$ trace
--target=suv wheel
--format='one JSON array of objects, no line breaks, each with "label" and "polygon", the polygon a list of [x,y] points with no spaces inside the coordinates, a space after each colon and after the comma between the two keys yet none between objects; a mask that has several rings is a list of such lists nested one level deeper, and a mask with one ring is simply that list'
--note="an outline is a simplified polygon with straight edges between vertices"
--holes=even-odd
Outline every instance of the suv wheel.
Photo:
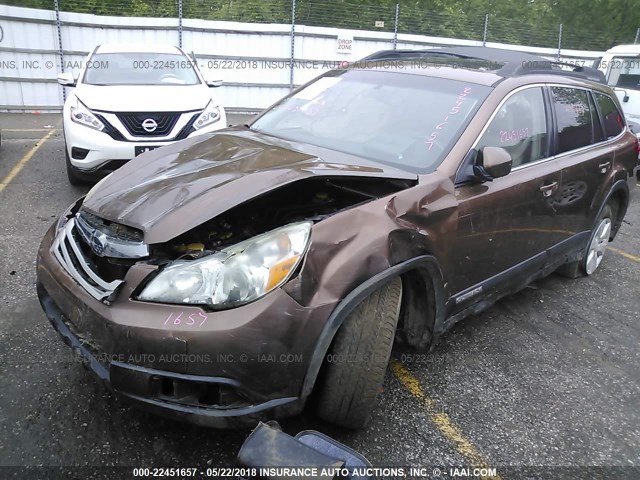
[{"label": "suv wheel", "polygon": [[584,262],[584,270],[587,275],[593,274],[597,269],[602,261],[605,252],[608,245],[612,226],[612,210],[607,203],[596,224],[595,230],[593,230],[588,250]]},{"label": "suv wheel", "polygon": [[402,296],[402,283],[400,278],[396,277],[366,297],[348,317],[334,338],[320,384],[320,388],[317,400],[317,415],[324,420],[344,427],[356,429],[366,425],[375,406],[376,399],[383,383],[392,348],[399,316]]},{"label": "suv wheel", "polygon": [[558,272],[570,278],[577,278],[584,275],[592,275],[598,268],[602,261],[608,245],[611,234],[613,214],[611,206],[606,204],[599,216],[592,231],[587,250],[582,260],[569,263],[560,268]]},{"label": "suv wheel", "polygon": [[65,151],[66,169],[68,180],[71,185],[77,186],[82,185],[86,183],[78,172],[76,168],[71,164],[68,152],[65,145]]}]

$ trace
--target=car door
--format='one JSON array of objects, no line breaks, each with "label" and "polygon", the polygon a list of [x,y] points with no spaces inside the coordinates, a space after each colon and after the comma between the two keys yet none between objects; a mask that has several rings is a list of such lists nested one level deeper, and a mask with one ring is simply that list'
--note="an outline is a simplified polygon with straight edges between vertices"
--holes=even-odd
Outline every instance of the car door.
[{"label": "car door", "polygon": [[[590,230],[610,184],[609,177],[612,171],[616,146],[614,142],[606,142],[622,133],[623,119],[612,99],[600,94],[594,98],[589,90],[584,88],[560,86],[550,86],[549,91],[554,113],[556,162],[562,167],[562,179],[555,201],[557,228],[563,240],[567,240],[566,248],[580,247],[582,240],[577,234]],[[598,115],[596,101],[607,112],[605,117],[606,135]]]},{"label": "car door", "polygon": [[[548,114],[549,106],[542,86],[531,86],[512,92],[497,109],[473,149],[480,153],[485,146],[502,147],[511,154],[513,162],[512,171],[507,175],[489,182],[467,182],[456,186],[456,194],[459,205],[458,233],[456,239],[456,267],[453,290],[460,293],[456,299],[456,310],[472,302],[474,297],[508,276],[498,274],[532,265],[526,262],[542,253],[556,242],[554,198],[561,180],[561,171],[554,162],[549,159],[551,122]],[[494,276],[491,286],[481,285]]]}]

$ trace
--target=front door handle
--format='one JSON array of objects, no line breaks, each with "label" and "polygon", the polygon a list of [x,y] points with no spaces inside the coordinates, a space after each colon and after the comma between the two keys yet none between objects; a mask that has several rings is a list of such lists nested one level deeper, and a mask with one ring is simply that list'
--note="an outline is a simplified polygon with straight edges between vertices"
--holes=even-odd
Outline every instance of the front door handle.
[{"label": "front door handle", "polygon": [[545,198],[550,196],[557,190],[558,186],[558,182],[551,182],[553,183],[546,184],[540,187],[540,190]]},{"label": "front door handle", "polygon": [[600,173],[604,174],[604,172],[605,174],[611,165],[611,162],[609,161],[605,161],[607,162],[600,163],[599,166]]}]

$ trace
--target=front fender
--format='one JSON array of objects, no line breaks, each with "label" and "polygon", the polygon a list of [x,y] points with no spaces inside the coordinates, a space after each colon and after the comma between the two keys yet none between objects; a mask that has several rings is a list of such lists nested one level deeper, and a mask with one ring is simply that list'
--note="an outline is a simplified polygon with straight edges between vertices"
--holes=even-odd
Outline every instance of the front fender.
[{"label": "front fender", "polygon": [[435,291],[436,305],[436,318],[434,328],[434,341],[441,331],[444,323],[444,314],[445,296],[440,266],[436,258],[430,255],[424,255],[403,262],[393,266],[373,276],[352,290],[335,308],[326,323],[317,341],[303,384],[301,396],[306,398],[312,391],[320,369],[335,335],[349,315],[369,294],[392,278],[414,269],[426,269],[431,277]]}]

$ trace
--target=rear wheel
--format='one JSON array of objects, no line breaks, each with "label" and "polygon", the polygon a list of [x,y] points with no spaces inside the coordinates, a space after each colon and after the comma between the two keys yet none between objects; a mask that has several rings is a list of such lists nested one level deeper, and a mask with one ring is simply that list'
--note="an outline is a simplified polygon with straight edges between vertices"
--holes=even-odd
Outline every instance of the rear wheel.
[{"label": "rear wheel", "polygon": [[400,278],[396,277],[365,298],[348,317],[337,333],[332,345],[319,386],[319,393],[317,399],[317,414],[324,420],[344,427],[356,429],[366,425],[373,410],[384,379],[392,348],[400,311],[402,292],[402,283]]},{"label": "rear wheel", "polygon": [[604,257],[611,235],[613,223],[613,211],[610,204],[606,204],[595,223],[586,252],[583,259],[567,264],[561,267],[558,272],[570,278],[577,278],[585,275],[591,275],[596,272]]},{"label": "rear wheel", "polygon": [[601,217],[597,223],[592,235],[587,254],[585,258],[583,267],[586,274],[590,275],[594,273],[600,265],[606,251],[611,233],[612,225],[612,214],[610,206],[606,204],[603,214],[606,213],[606,216],[601,215]]}]

